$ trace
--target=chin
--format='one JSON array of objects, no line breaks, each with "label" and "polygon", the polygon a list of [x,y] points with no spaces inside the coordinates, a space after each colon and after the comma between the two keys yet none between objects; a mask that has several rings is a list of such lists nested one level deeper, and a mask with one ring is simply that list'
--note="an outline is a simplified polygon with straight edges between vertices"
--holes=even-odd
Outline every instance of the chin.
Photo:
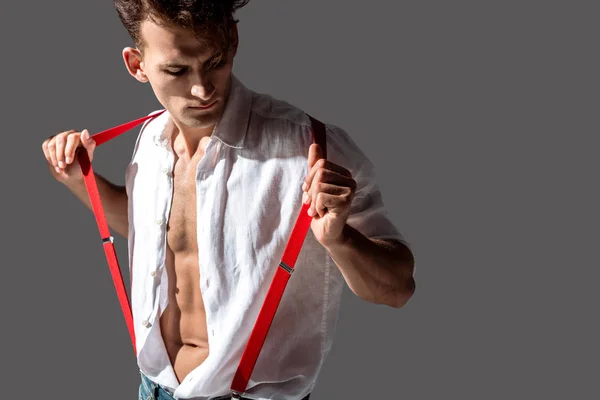
[{"label": "chin", "polygon": [[197,128],[208,127],[213,125],[217,122],[220,115],[217,111],[213,111],[209,113],[198,113],[191,110],[185,110],[181,113],[180,118],[181,122],[187,126]]}]

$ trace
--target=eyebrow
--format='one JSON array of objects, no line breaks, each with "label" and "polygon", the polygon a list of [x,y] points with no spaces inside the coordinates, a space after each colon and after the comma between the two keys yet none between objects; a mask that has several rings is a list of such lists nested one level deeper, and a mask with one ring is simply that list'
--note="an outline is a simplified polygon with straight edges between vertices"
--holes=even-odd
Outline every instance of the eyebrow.
[{"label": "eyebrow", "polygon": [[[160,68],[187,68],[189,65],[179,63],[179,62],[175,61],[171,62],[167,61],[167,62],[160,64],[159,65]],[[204,67],[213,63],[221,56],[220,60],[226,58],[224,54],[214,53],[202,63],[203,68]]]},{"label": "eyebrow", "polygon": [[169,62],[165,63],[159,64],[159,67],[162,68],[183,68],[187,67],[187,65],[181,64],[174,62]]}]

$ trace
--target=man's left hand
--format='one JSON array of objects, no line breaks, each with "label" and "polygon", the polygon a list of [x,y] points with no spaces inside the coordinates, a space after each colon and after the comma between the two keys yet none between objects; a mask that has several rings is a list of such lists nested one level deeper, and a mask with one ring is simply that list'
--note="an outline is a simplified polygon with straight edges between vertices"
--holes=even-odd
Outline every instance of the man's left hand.
[{"label": "man's left hand", "polygon": [[313,217],[311,228],[317,240],[324,246],[341,242],[343,238],[344,229],[349,213],[351,204],[355,194],[356,182],[348,170],[338,165],[323,159],[321,147],[317,144],[312,144],[309,149],[308,164],[308,173],[302,186],[304,204],[310,204],[308,211],[309,216]]}]

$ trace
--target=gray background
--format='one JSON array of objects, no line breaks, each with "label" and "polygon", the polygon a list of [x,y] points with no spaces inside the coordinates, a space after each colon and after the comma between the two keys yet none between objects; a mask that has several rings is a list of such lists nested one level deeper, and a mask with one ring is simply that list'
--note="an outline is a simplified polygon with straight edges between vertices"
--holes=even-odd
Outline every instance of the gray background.
[{"label": "gray background", "polygon": [[[311,399],[599,399],[598,381],[598,226],[597,155],[598,147],[598,1],[428,1],[400,2],[296,1],[254,0],[239,12],[241,41],[234,71],[250,88],[282,98],[327,121],[344,127],[375,163],[391,218],[414,246],[417,259],[417,293],[405,308],[398,310],[366,303],[345,290],[336,341]],[[128,75],[121,59],[121,49],[131,43],[109,1],[1,2],[2,147],[2,272],[0,296],[2,310],[0,353],[3,398],[135,399],[139,379],[129,340],[92,214],[48,174],[40,144],[51,134],[71,128],[95,132],[144,115],[159,107],[148,85],[142,85]],[[102,146],[94,161],[95,169],[121,184],[137,129]],[[120,238],[115,242],[122,265],[126,269],[126,242]]]}]

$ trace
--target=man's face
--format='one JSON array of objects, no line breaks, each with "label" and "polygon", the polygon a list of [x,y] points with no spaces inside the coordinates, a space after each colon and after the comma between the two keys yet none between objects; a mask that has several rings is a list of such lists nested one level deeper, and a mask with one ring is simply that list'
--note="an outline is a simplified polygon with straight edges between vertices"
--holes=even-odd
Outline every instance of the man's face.
[{"label": "man's face", "polygon": [[216,63],[213,58],[214,52],[206,45],[206,41],[198,39],[193,33],[178,27],[164,27],[147,20],[142,23],[141,28],[142,39],[145,44],[143,59],[136,74],[136,79],[142,76],[149,81],[157,99],[169,112],[176,122],[190,128],[211,128],[221,116],[228,98],[235,47],[229,54],[223,55],[221,62]]}]

